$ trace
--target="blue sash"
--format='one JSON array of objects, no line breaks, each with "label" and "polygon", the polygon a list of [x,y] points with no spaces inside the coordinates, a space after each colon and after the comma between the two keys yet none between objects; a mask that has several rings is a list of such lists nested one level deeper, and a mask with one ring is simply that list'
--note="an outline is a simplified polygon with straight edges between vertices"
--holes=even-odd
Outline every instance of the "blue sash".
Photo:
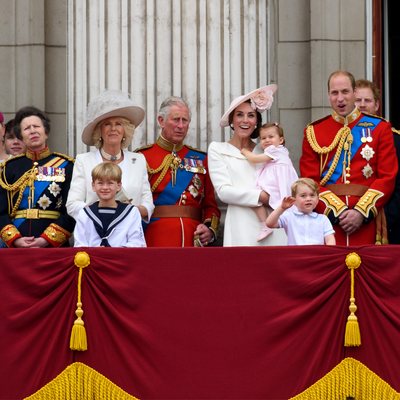
[{"label": "blue sash", "polygon": [[[169,182],[163,191],[158,197],[154,203],[155,206],[170,205],[174,205],[179,199],[184,190],[187,188],[195,173],[187,171],[184,167],[184,169],[177,169],[176,182],[173,188],[172,185],[172,178]],[[190,150],[185,156],[185,158],[189,158],[192,156],[196,155],[196,160],[204,161],[206,154],[197,152],[198,151]],[[160,218],[151,218],[150,224],[151,223],[156,221]],[[143,222],[143,228],[145,229],[149,224]]]},{"label": "blue sash", "polygon": [[[365,128],[359,125],[365,122],[370,123],[374,126],[370,126],[371,133],[379,123],[380,119],[364,115],[358,123],[351,130],[353,138],[353,142],[351,145],[351,153],[352,151],[351,160],[359,149],[364,143],[361,141],[362,135],[361,130]],[[343,164],[345,151],[342,150],[340,157],[335,170],[330,178],[325,184],[335,184],[342,175],[343,171]],[[332,164],[334,157],[333,157],[327,166],[326,170],[322,175],[323,179]]]},{"label": "blue sash", "polygon": [[[34,198],[32,204],[32,208],[34,208],[39,198],[45,190],[52,182],[46,181],[35,181],[34,184],[35,189],[34,192]],[[22,199],[18,210],[23,210],[28,209],[29,205],[28,197],[29,197],[30,188],[31,187],[27,186],[24,191]],[[15,219],[13,224],[17,229],[26,219],[24,218],[18,218],[20,219]],[[67,165],[69,161],[65,160],[58,168],[63,168]]]}]

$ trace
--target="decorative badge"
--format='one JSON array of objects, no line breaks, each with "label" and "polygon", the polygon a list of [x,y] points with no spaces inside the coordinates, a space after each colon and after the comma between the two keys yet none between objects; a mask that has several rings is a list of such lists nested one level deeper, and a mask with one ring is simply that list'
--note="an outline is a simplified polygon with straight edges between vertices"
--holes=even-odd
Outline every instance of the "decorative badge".
[{"label": "decorative badge", "polygon": [[373,173],[373,171],[371,167],[368,162],[368,164],[362,169],[363,174],[365,177],[367,179],[371,177]]},{"label": "decorative badge", "polygon": [[197,197],[198,193],[198,190],[192,185],[190,185],[188,189],[189,189],[189,191],[192,195],[193,198]]},{"label": "decorative badge", "polygon": [[44,210],[49,207],[52,202],[49,197],[48,197],[44,194],[38,201],[38,203],[43,209]]},{"label": "decorative badge", "polygon": [[368,145],[367,145],[362,149],[361,153],[362,157],[368,161],[372,158],[375,153],[373,149]]},{"label": "decorative badge", "polygon": [[336,115],[335,118],[336,121],[339,122],[340,122],[340,117]]},{"label": "decorative badge", "polygon": [[60,187],[57,183],[53,182],[49,185],[48,189],[49,189],[50,193],[51,192],[54,197],[58,197],[56,196],[61,192],[61,188]]},{"label": "decorative badge", "polygon": [[198,175],[197,174],[193,177],[193,181],[194,185],[197,189],[198,190],[199,190],[202,184],[202,182]]}]

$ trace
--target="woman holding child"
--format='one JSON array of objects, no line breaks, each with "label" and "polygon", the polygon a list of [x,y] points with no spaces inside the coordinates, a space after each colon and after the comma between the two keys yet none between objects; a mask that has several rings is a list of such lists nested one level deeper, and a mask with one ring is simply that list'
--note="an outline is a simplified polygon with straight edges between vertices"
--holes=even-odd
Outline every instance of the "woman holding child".
[{"label": "woman holding child", "polygon": [[260,154],[264,151],[252,139],[257,139],[262,123],[261,113],[271,107],[273,100],[273,95],[277,89],[277,85],[268,85],[233,100],[229,108],[223,116],[220,122],[221,127],[230,126],[234,133],[230,141],[223,143],[212,142],[209,147],[208,152],[210,176],[217,194],[222,201],[228,204],[228,208],[225,221],[224,236],[224,246],[270,246],[286,244],[286,235],[282,229],[275,229],[272,234],[260,239],[260,227],[266,230],[265,219],[262,223],[254,210],[260,206],[269,206],[270,194],[260,188],[254,188],[257,165],[249,161],[242,150],[246,149],[253,154]]},{"label": "woman holding child", "polygon": [[77,220],[79,212],[86,206],[94,203],[98,198],[92,187],[92,181],[91,172],[96,165],[106,161],[119,165],[122,171],[122,186],[117,195],[116,200],[127,202],[137,206],[143,220],[148,222],[154,209],[153,201],[147,174],[146,161],[143,155],[134,153],[126,150],[132,141],[135,130],[140,124],[144,118],[144,110],[136,105],[130,100],[129,95],[120,91],[106,90],[96,97],[88,106],[86,113],[85,127],[82,134],[82,141],[89,146],[95,146],[97,150],[77,156],[72,181],[70,192],[68,197],[67,206],[68,213]]}]

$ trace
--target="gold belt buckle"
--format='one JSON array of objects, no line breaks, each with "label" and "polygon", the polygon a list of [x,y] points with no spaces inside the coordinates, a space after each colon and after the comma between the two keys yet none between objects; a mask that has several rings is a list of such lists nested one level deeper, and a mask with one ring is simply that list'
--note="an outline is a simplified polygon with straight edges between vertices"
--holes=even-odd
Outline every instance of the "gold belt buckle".
[{"label": "gold belt buckle", "polygon": [[28,209],[26,210],[27,212],[26,219],[39,219],[38,212],[40,210],[36,209]]}]

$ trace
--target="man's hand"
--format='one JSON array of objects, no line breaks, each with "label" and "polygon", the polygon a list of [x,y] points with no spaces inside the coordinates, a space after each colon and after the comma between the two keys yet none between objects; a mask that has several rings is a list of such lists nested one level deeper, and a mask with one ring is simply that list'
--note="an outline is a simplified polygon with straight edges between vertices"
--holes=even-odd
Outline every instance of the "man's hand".
[{"label": "man's hand", "polygon": [[209,228],[203,224],[199,224],[197,227],[195,233],[194,231],[194,235],[199,235],[200,242],[201,242],[203,246],[207,246],[209,244],[213,237],[213,235]]},{"label": "man's hand", "polygon": [[339,226],[349,235],[357,231],[361,226],[364,220],[364,217],[359,211],[352,209],[348,210],[346,210],[341,213],[339,217]]}]

